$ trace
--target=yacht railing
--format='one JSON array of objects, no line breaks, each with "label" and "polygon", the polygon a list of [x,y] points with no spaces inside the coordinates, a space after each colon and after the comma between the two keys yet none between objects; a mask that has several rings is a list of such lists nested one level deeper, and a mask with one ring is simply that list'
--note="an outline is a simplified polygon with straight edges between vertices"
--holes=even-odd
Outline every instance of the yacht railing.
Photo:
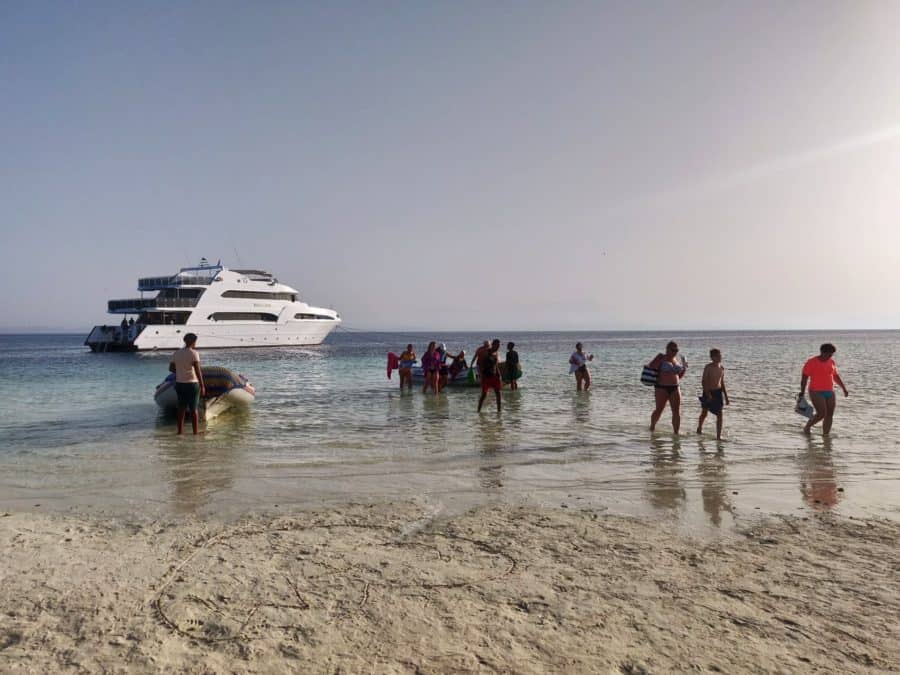
[{"label": "yacht railing", "polygon": [[193,307],[197,305],[199,298],[156,298],[154,301],[156,307],[165,308],[172,308]]},{"label": "yacht railing", "polygon": [[133,298],[135,299],[117,299],[108,301],[108,312],[123,312],[127,310],[130,313],[136,313],[144,309],[155,307],[155,299]]},{"label": "yacht railing", "polygon": [[138,291],[152,291],[181,286],[195,286],[199,285],[206,286],[210,285],[215,274],[200,276],[175,275],[164,277],[154,277],[140,278],[138,282]]},{"label": "yacht railing", "polygon": [[166,308],[175,308],[196,307],[199,298],[153,298],[149,299],[137,298],[132,299],[118,299],[108,301],[108,312],[113,313],[138,313],[143,310],[147,309]]}]

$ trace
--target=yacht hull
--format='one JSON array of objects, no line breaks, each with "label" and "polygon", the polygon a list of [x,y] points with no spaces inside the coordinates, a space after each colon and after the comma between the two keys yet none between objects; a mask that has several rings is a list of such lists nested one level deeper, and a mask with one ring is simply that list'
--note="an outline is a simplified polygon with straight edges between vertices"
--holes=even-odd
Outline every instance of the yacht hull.
[{"label": "yacht hull", "polygon": [[121,341],[115,332],[100,326],[95,327],[84,343],[95,352],[123,352],[165,350],[177,349],[184,346],[183,336],[190,331],[198,336],[198,346],[203,349],[224,348],[306,346],[321,344],[330,333],[340,324],[340,320],[307,320],[282,324],[267,324],[191,325],[149,325],[144,327],[132,341]]},{"label": "yacht hull", "polygon": [[190,331],[198,336],[198,349],[227,348],[303,346],[321,344],[324,340],[339,324],[340,320],[311,320],[284,324],[204,325],[147,325],[134,340],[133,345],[135,350],[144,351],[177,349],[184,346],[183,336]]}]

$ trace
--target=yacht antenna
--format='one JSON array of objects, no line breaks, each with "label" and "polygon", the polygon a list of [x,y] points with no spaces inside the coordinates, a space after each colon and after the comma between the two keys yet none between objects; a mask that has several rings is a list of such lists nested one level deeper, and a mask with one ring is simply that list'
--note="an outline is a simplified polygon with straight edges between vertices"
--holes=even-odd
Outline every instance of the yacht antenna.
[{"label": "yacht antenna", "polygon": [[239,268],[243,267],[243,264],[236,248],[235,246],[234,251],[236,260]]}]

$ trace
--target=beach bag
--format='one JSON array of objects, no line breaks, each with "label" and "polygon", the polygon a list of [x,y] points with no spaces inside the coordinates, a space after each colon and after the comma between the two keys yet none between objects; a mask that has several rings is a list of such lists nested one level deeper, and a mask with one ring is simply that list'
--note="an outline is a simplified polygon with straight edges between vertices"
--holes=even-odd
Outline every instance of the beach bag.
[{"label": "beach bag", "polygon": [[469,367],[467,375],[467,381],[471,384],[477,384],[477,378],[476,371],[474,367]]},{"label": "beach bag", "polygon": [[658,370],[662,355],[657,355],[651,362],[643,367],[640,379],[641,383],[647,386],[656,386],[658,379]]},{"label": "beach bag", "polygon": [[815,408],[806,398],[804,394],[798,397],[794,410],[796,413],[809,419],[815,414]]}]

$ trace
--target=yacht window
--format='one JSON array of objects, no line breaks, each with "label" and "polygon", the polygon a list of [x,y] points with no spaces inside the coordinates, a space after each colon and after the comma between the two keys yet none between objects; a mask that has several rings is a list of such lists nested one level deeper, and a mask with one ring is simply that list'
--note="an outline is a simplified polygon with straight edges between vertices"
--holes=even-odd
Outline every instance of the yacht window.
[{"label": "yacht window", "polygon": [[182,325],[186,324],[191,312],[181,312],[175,311],[173,312],[166,311],[162,312],[151,312],[142,314],[138,322],[142,324],[157,325]]},{"label": "yacht window", "polygon": [[224,292],[221,297],[226,298],[254,299],[277,300],[286,300],[293,301],[295,297],[294,294],[281,292],[244,291],[229,290]]},{"label": "yacht window", "polygon": [[277,315],[269,313],[235,312],[217,312],[208,316],[208,319],[214,321],[258,321],[277,322]]},{"label": "yacht window", "polygon": [[189,288],[167,288],[161,290],[156,298],[199,298],[204,293],[205,289]]},{"label": "yacht window", "polygon": [[303,313],[295,314],[294,318],[300,320],[334,320],[334,317],[324,315],[320,315]]}]

